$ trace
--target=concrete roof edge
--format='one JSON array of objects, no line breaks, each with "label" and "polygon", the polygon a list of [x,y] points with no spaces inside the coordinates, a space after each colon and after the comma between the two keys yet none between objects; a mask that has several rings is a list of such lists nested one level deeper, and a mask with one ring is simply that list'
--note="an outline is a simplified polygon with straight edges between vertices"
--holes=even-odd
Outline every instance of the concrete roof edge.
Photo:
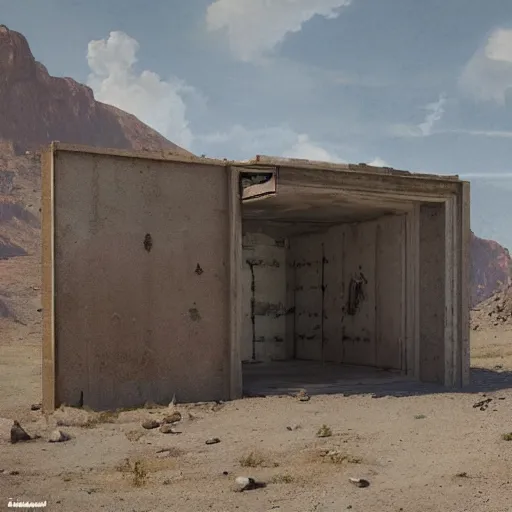
[{"label": "concrete roof edge", "polygon": [[441,181],[459,182],[461,181],[458,175],[443,175],[415,172],[395,169],[390,167],[377,167],[364,164],[336,163],[304,159],[280,157],[276,157],[264,155],[257,155],[254,159],[245,163],[256,166],[271,165],[291,167],[305,169],[331,170],[334,171],[351,171],[369,174],[389,175],[391,176],[420,178]]},{"label": "concrete roof edge", "polygon": [[62,151],[80,153],[85,153],[110,156],[130,158],[144,158],[153,160],[168,161],[174,161],[182,163],[193,163],[207,165],[225,166],[235,163],[231,161],[196,156],[192,154],[182,154],[168,150],[152,151],[110,148],[98,147],[67,143],[55,141],[50,144],[51,151]]},{"label": "concrete roof edge", "polygon": [[173,161],[183,163],[193,163],[203,165],[253,167],[253,168],[275,166],[288,167],[307,170],[352,171],[356,173],[375,175],[383,175],[450,182],[462,182],[458,175],[441,175],[413,172],[384,167],[375,167],[364,164],[350,164],[281,157],[258,155],[253,159],[241,161],[203,157],[199,157],[192,154],[181,154],[169,150],[151,151],[96,147],[55,141],[48,145],[50,152],[62,151],[103,155],[130,158],[144,158],[162,161]]}]

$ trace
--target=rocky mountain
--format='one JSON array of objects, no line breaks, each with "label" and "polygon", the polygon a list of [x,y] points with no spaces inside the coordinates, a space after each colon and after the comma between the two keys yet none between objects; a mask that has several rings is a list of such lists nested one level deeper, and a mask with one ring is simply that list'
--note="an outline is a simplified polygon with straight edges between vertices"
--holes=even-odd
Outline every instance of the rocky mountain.
[{"label": "rocky mountain", "polygon": [[27,150],[36,151],[43,145],[55,140],[89,145],[127,149],[169,150],[182,153],[186,151],[169,141],[133,116],[111,106],[95,101],[92,90],[70,78],[58,78],[50,76],[46,68],[34,59],[27,41],[23,35],[0,24],[0,139],[12,142],[16,153],[21,154]]},{"label": "rocky mountain", "polygon": [[500,290],[509,287],[512,283],[511,279],[512,269],[512,261],[509,251],[495,241],[482,239],[471,233],[471,305],[474,306],[487,299]]}]

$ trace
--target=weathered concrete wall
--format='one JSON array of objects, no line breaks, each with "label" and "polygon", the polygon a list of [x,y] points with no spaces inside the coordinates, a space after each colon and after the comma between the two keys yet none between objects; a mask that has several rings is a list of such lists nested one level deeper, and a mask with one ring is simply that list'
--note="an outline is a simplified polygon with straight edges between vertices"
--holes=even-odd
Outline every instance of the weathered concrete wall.
[{"label": "weathered concrete wall", "polygon": [[445,377],[445,341],[446,275],[446,237],[451,234],[446,233],[445,216],[445,204],[421,204],[419,221],[420,237],[419,263],[420,269],[420,282],[419,291],[420,315],[419,322],[420,348],[419,361],[420,369],[419,376],[422,381],[431,382],[443,382]]},{"label": "weathered concrete wall", "polygon": [[[295,262],[295,306],[296,310],[295,329],[296,357],[301,359],[323,360],[398,369],[402,367],[402,347],[405,325],[405,307],[404,303],[405,281],[404,268],[405,216],[387,216],[374,221],[341,225],[331,228],[326,232],[292,238],[290,242]],[[351,301],[350,286],[357,288],[358,282],[361,293],[357,304]]]},{"label": "weathered concrete wall", "polygon": [[288,242],[284,239],[275,239],[261,233],[246,233],[243,237],[243,260],[242,275],[243,297],[243,310],[241,352],[242,361],[252,360],[259,361],[282,360],[288,358],[286,327],[287,297],[286,246]]},{"label": "weathered concrete wall", "polygon": [[229,398],[229,293],[230,258],[228,176],[225,167],[73,152],[58,152],[55,157],[55,303],[56,387],[57,403],[78,404],[83,396],[83,404],[100,409],[137,405],[147,401],[168,403],[175,393],[178,400],[187,401]]}]

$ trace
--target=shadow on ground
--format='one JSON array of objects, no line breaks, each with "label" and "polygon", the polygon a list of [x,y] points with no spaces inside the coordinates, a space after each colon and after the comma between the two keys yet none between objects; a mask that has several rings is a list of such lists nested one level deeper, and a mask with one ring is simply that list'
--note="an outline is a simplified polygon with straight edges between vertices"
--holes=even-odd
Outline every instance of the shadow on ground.
[{"label": "shadow on ground", "polygon": [[304,388],[310,395],[339,394],[346,396],[369,394],[377,398],[387,396],[404,397],[443,393],[485,393],[508,389],[512,389],[512,371],[497,369],[471,368],[471,384],[463,389],[451,389],[435,384],[420,383],[406,378],[397,372],[361,367],[300,361],[243,364],[244,396],[248,397],[292,394]]}]

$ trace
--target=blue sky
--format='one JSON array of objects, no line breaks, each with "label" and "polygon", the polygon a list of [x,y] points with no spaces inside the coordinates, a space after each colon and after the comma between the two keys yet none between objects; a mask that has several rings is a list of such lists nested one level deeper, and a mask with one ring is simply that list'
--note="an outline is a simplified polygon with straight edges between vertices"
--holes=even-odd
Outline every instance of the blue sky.
[{"label": "blue sky", "polygon": [[512,205],[508,199],[512,193],[512,3],[508,0],[197,0],[107,1],[89,0],[0,0],[1,23],[26,35],[35,56],[56,76],[70,76],[93,87],[97,99],[130,111],[175,142],[198,154],[239,159],[250,158],[257,153],[349,162],[372,162],[410,170],[467,175],[473,186],[473,228],[479,236],[494,238],[512,249]]}]

